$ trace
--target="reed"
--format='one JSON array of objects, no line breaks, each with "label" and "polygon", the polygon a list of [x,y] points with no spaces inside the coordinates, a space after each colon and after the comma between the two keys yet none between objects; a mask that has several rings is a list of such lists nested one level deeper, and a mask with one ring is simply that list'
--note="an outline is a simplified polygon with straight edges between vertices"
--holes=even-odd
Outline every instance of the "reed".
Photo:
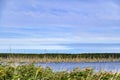
[{"label": "reed", "polygon": [[115,73],[102,71],[96,72],[92,69],[90,68],[86,68],[82,69],[76,68],[74,70],[70,71],[71,72],[65,71],[55,72],[48,67],[45,68],[39,67],[34,66],[34,64],[29,64],[16,66],[12,66],[7,64],[5,65],[0,65],[0,80],[120,80],[120,73]]},{"label": "reed", "polygon": [[104,62],[108,61],[106,62],[116,61],[120,61],[120,54],[0,54],[0,62],[30,62],[28,63],[37,62]]}]

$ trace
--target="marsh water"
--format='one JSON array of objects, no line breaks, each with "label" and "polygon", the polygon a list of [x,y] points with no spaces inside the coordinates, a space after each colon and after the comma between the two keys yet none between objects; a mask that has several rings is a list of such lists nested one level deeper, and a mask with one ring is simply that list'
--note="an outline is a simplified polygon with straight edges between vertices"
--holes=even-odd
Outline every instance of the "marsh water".
[{"label": "marsh water", "polygon": [[106,71],[119,72],[120,72],[120,62],[58,62],[60,63],[54,62],[48,62],[44,63],[37,63],[34,65],[44,67],[49,67],[54,71],[70,71],[77,67],[81,68],[79,69],[90,67],[88,68],[92,68],[95,70],[93,71],[98,71],[102,70]]}]

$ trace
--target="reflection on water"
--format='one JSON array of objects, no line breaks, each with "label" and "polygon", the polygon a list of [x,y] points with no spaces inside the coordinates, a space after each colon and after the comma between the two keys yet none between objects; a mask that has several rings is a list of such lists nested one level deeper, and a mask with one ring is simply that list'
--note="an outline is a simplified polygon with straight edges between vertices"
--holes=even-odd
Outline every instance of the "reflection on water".
[{"label": "reflection on water", "polygon": [[54,71],[64,71],[65,70],[70,71],[77,67],[81,68],[85,68],[88,67],[92,68],[96,71],[102,70],[116,72],[120,72],[120,62],[61,62],[57,63],[53,62],[48,62],[46,63],[38,63],[34,64],[37,66],[48,67],[48,66]]}]

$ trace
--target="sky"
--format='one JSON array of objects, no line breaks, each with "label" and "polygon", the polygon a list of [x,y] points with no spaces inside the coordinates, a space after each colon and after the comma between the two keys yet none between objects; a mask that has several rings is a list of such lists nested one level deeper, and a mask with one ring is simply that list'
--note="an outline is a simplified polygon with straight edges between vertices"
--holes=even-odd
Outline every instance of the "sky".
[{"label": "sky", "polygon": [[[91,52],[91,50],[95,52],[116,52],[114,51],[120,52],[120,21],[120,1],[118,0],[0,0],[0,52],[7,52],[6,49],[9,52],[10,49],[14,50],[15,49],[36,50],[35,49],[42,50],[48,50],[48,52],[56,51],[63,52]],[[103,46],[100,45],[102,44]]]}]

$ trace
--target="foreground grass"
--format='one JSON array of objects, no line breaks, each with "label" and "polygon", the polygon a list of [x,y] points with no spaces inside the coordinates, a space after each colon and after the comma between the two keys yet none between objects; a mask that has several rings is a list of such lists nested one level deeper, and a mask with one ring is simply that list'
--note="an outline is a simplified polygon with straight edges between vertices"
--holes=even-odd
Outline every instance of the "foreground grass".
[{"label": "foreground grass", "polygon": [[88,68],[84,69],[75,68],[75,69],[70,72],[65,71],[57,72],[53,72],[49,67],[45,68],[40,67],[36,67],[32,64],[28,64],[30,65],[13,66],[7,65],[0,65],[0,80],[120,80],[120,73],[115,73],[102,71],[98,72],[94,72],[93,69]]},{"label": "foreground grass", "polygon": [[0,52],[0,62],[32,62],[30,63],[35,62],[101,62],[110,61],[108,62],[115,61],[120,61],[120,55],[118,52],[117,54],[113,53],[107,54],[109,53],[103,53],[85,54],[87,53],[81,54],[56,54],[58,53],[54,54],[1,54]]}]

